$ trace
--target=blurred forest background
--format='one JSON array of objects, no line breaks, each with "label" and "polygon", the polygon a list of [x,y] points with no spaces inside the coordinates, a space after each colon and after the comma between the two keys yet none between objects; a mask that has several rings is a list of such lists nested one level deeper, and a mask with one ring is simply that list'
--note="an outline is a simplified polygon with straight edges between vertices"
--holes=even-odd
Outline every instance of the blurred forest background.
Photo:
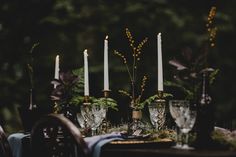
[{"label": "blurred forest background", "polygon": [[60,67],[62,71],[83,67],[83,50],[87,48],[89,53],[90,89],[93,96],[102,96],[103,82],[103,41],[106,35],[109,35],[109,60],[111,96],[119,102],[119,112],[113,114],[116,119],[121,119],[125,114],[129,102],[122,96],[118,92],[119,89],[126,89],[130,87],[128,76],[125,67],[118,57],[114,55],[113,51],[118,50],[129,54],[130,52],[128,41],[125,36],[125,27],[129,28],[134,37],[137,42],[141,41],[143,38],[148,37],[148,41],[143,50],[138,73],[142,76],[146,73],[149,78],[144,98],[155,94],[157,90],[156,86],[157,82],[156,35],[162,31],[162,40],[164,76],[165,80],[172,80],[172,67],[167,63],[171,58],[180,56],[184,49],[190,49],[194,54],[199,54],[207,37],[206,26],[207,17],[210,9],[213,5],[217,7],[216,23],[218,30],[216,38],[216,45],[209,54],[208,60],[210,65],[214,68],[219,68],[220,72],[211,88],[214,101],[214,105],[216,105],[216,118],[218,122],[231,120],[236,127],[236,99],[235,95],[236,91],[236,71],[235,52],[234,48],[236,41],[236,1],[232,0],[154,0],[128,0],[124,1],[94,0],[26,0],[22,1],[18,0],[2,0],[0,3],[0,120],[6,131],[9,133],[22,129],[22,126],[17,109],[20,106],[29,106],[29,95],[30,81],[26,66],[29,62],[29,52],[33,44],[40,43],[33,51],[34,84],[35,88],[35,102],[38,106],[44,108],[50,108],[52,104],[49,97],[53,88],[50,82],[54,76],[54,64],[55,56],[59,53],[61,62]]}]

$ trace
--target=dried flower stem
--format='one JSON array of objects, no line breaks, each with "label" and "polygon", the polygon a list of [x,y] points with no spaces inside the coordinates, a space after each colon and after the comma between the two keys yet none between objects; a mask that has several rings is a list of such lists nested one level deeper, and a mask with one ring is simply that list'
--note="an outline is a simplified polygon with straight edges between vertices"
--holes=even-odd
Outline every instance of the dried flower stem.
[{"label": "dried flower stem", "polygon": [[211,47],[214,47],[215,45],[215,40],[217,31],[217,27],[215,26],[214,25],[214,19],[216,15],[216,7],[214,6],[212,7],[211,8],[211,9],[208,15],[206,27],[208,35],[208,38],[209,44],[210,45],[206,44],[204,57],[205,57],[205,65],[207,68],[207,60],[208,56],[209,46]]},{"label": "dried flower stem", "polygon": [[137,47],[135,46],[135,42],[133,37],[131,33],[127,27],[125,30],[126,36],[129,42],[129,45],[132,51],[132,56],[133,60],[132,65],[132,69],[130,70],[129,66],[128,66],[126,57],[121,53],[115,50],[114,52],[117,56],[121,57],[126,67],[131,83],[131,94],[128,93],[128,92],[121,90],[119,92],[129,97],[132,101],[132,103],[139,103],[144,90],[145,83],[147,78],[148,77],[144,76],[143,81],[141,87],[141,92],[137,99],[135,93],[135,87],[137,75],[137,65],[140,60],[140,58],[141,50],[143,46],[147,41],[148,39],[146,38],[139,43]]},{"label": "dried flower stem", "polygon": [[209,37],[210,46],[213,47],[215,46],[215,40],[217,29],[216,25],[215,27],[214,24],[214,19],[216,15],[216,7],[214,6],[212,6],[207,19],[207,22],[206,26]]},{"label": "dried flower stem", "polygon": [[144,91],[146,84],[147,78],[148,77],[144,75],[142,80],[141,89],[140,95],[139,95],[137,99],[137,103],[139,103]]},{"label": "dried flower stem", "polygon": [[115,54],[123,59],[123,63],[125,64],[129,77],[131,81],[132,84],[133,81],[133,77],[132,79],[131,73],[128,66],[126,57],[116,50],[114,52]]}]

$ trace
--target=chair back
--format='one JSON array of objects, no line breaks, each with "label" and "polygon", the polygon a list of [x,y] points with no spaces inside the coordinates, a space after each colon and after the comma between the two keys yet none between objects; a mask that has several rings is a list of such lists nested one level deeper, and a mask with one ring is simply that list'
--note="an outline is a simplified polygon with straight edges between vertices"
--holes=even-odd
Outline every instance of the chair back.
[{"label": "chair back", "polygon": [[12,154],[11,149],[6,136],[1,126],[0,127],[0,156],[3,157],[1,156],[6,157],[12,157]]},{"label": "chair back", "polygon": [[50,114],[46,116],[45,116],[36,123],[33,128],[31,134],[31,144],[33,156],[42,157],[84,157],[88,156],[88,147],[85,142],[78,128],[68,119],[62,115],[56,114]]}]

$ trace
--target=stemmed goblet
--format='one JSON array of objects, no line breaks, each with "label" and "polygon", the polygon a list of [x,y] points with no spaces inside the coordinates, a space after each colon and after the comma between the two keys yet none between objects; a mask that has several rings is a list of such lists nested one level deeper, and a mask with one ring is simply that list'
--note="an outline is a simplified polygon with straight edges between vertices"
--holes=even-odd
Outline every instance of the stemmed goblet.
[{"label": "stemmed goblet", "polygon": [[105,119],[107,110],[106,107],[98,103],[93,103],[91,108],[92,110],[91,109],[93,116],[93,121],[91,125],[92,133],[92,135],[96,135],[98,130],[97,130],[98,128],[101,124],[104,119]]},{"label": "stemmed goblet", "polygon": [[197,115],[196,111],[191,108],[188,108],[188,109],[184,111],[184,121],[183,125],[181,125],[180,129],[183,134],[185,135],[185,139],[184,143],[182,147],[182,149],[189,150],[195,149],[194,148],[189,146],[188,141],[189,143],[189,133],[192,129],[195,123],[196,119],[196,115]]},{"label": "stemmed goblet", "polygon": [[98,103],[92,103],[94,104],[86,105],[82,105],[80,109],[81,111],[78,115],[77,113],[77,118],[79,123],[82,128],[91,128],[92,132],[92,136],[96,135],[97,133],[97,129],[101,124],[103,120],[106,116],[106,108]]},{"label": "stemmed goblet", "polygon": [[[170,100],[169,103],[169,110],[171,115],[175,122],[177,126],[180,126],[179,122],[181,121],[177,118],[180,118],[181,116],[181,114],[180,109],[179,111],[181,105],[179,104],[184,104],[186,105],[183,105],[187,107],[188,103],[187,101],[181,100]],[[180,128],[176,128],[176,145],[172,147],[174,148],[178,148],[177,149],[182,147],[182,134],[179,129]]]},{"label": "stemmed goblet", "polygon": [[[189,101],[185,100],[172,100],[169,102],[169,106],[171,115],[179,129],[180,129],[180,133],[177,134],[177,142],[175,147],[174,145],[174,148],[185,149],[194,149],[191,147],[189,147],[188,142],[189,130],[190,132],[193,127],[196,119],[196,111],[193,110],[190,106]],[[185,135],[185,140],[183,145],[182,135]]]}]

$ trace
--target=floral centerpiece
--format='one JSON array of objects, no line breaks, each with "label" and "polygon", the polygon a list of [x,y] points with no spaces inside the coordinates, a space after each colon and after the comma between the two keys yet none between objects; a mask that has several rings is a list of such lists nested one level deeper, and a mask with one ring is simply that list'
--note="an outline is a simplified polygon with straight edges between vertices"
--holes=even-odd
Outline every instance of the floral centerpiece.
[{"label": "floral centerpiece", "polygon": [[[161,97],[158,93],[146,99],[142,99],[142,96],[144,92],[147,80],[148,79],[146,75],[143,76],[140,84],[141,84],[139,89],[140,91],[141,92],[137,91],[137,84],[138,80],[137,71],[139,62],[140,62],[142,50],[143,46],[147,43],[148,38],[144,38],[140,43],[136,44],[134,39],[131,33],[127,27],[125,30],[127,39],[128,39],[132,54],[132,60],[130,65],[128,64],[127,57],[122,53],[116,50],[113,52],[122,59],[125,66],[127,70],[131,85],[131,90],[129,91],[123,90],[119,90],[120,93],[126,96],[130,99],[130,106],[132,110],[132,118],[134,121],[134,123],[137,123],[137,120],[139,120],[142,118],[142,114],[141,110],[143,109],[145,105],[149,105],[156,100],[160,98],[164,98],[168,97],[173,95],[166,93],[162,93]],[[139,124],[135,124],[135,126],[132,131],[139,130],[137,129],[141,126],[138,126]]]},{"label": "floral centerpiece", "polygon": [[131,134],[145,126],[141,123],[142,113],[141,111],[144,107],[144,103],[142,103],[142,96],[145,89],[147,78],[145,74],[142,78],[142,79],[140,87],[140,92],[137,91],[137,87],[138,77],[137,75],[138,65],[139,64],[143,46],[144,46],[148,39],[144,38],[141,42],[137,44],[128,28],[125,29],[126,36],[129,42],[129,45],[131,49],[132,60],[130,66],[126,56],[122,53],[116,50],[114,51],[115,55],[119,56],[123,61],[128,73],[130,84],[131,82],[131,90],[129,91],[123,90],[119,90],[120,93],[126,96],[130,99],[130,106],[132,110],[132,115],[133,123],[130,124],[128,131]]}]

